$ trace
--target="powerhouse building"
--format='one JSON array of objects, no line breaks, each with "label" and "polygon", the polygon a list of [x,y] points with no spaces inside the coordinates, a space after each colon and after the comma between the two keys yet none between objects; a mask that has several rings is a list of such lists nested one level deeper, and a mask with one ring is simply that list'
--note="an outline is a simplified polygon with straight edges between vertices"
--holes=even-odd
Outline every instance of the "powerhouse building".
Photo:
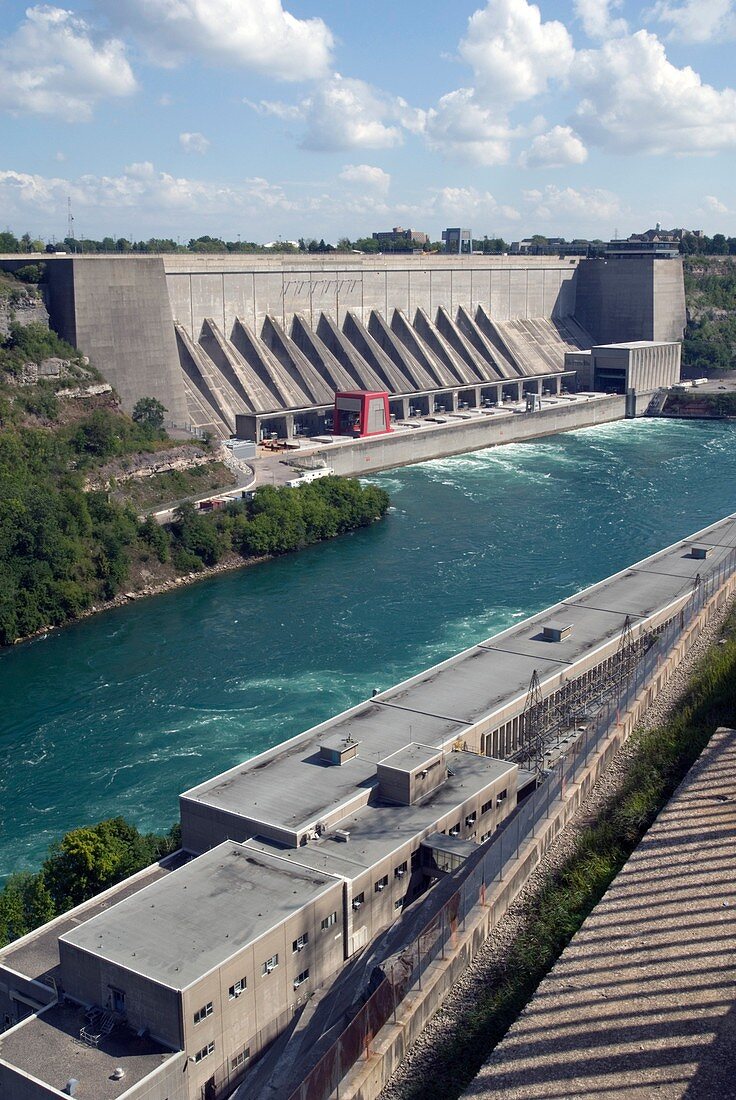
[{"label": "powerhouse building", "polygon": [[[42,1100],[72,1094],[97,1100],[220,1100],[244,1079],[254,1060],[290,1025],[310,994],[326,986],[387,928],[400,932],[406,910],[432,901],[431,886],[489,844],[536,778],[518,764],[525,712],[532,684],[549,711],[559,713],[580,692],[598,697],[623,654],[652,647],[667,624],[678,618],[699,585],[716,576],[736,550],[736,516],[731,516],[317,726],[181,794],[182,851],[0,951],[0,1098]],[[574,751],[579,722],[574,718],[569,730],[559,730],[557,751]]]}]

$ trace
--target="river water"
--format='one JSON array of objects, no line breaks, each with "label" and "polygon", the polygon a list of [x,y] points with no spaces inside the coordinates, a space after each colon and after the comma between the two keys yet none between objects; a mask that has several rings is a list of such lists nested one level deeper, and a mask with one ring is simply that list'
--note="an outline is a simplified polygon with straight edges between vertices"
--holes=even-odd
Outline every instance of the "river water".
[{"label": "river water", "polygon": [[50,842],[72,827],[122,813],[143,829],[166,829],[177,817],[177,793],[383,689],[736,509],[736,425],[639,419],[390,471],[373,479],[390,491],[393,508],[383,523],[341,539],[95,617],[0,654],[0,875],[39,864]]}]

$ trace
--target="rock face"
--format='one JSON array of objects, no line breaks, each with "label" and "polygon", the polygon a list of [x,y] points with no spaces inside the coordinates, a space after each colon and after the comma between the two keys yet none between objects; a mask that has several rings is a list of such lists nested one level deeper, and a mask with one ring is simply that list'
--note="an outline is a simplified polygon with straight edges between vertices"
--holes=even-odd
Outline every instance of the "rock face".
[{"label": "rock face", "polygon": [[19,294],[17,298],[13,299],[0,298],[0,339],[5,339],[9,333],[11,322],[15,321],[23,325],[39,323],[48,328],[49,322],[49,315],[42,298],[31,290],[23,292],[25,288],[19,287]]},{"label": "rock face", "polygon": [[85,489],[109,489],[113,478],[118,483],[133,480],[138,480],[176,470],[182,471],[209,463],[212,459],[211,455],[194,445],[185,444],[164,451],[126,456],[115,460],[101,467],[95,472],[95,476],[86,483]]}]

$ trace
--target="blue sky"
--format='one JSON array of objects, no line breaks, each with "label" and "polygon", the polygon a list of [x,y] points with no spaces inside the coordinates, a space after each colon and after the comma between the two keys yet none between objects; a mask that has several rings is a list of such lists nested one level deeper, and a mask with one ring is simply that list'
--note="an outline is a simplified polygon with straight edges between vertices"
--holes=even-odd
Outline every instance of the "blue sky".
[{"label": "blue sky", "polygon": [[0,2],[0,225],[48,239],[66,234],[67,197],[71,197],[77,236],[193,237],[206,233],[265,242],[279,238],[359,236],[397,224],[426,231],[436,238],[443,226],[463,224],[475,232],[513,239],[536,232],[570,237],[626,235],[656,223],[736,234],[734,179],[736,139],[736,0],[652,0],[644,6],[624,0],[549,0],[538,5],[522,0],[490,0],[485,4],[431,0],[83,0],[71,7]]}]

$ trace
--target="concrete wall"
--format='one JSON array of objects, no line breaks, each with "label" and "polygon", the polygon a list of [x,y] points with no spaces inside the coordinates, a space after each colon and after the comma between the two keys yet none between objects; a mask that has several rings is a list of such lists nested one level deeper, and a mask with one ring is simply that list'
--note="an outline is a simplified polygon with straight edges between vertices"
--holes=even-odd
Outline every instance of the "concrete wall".
[{"label": "concrete wall", "polygon": [[625,414],[625,402],[622,396],[594,398],[588,401],[546,407],[540,412],[507,416],[489,416],[476,420],[396,432],[380,437],[325,447],[316,452],[337,475],[362,476],[397,466],[415,463],[510,442],[516,442],[623,418]]},{"label": "concrete wall", "polygon": [[[228,1063],[247,1046],[253,1059],[282,1030],[294,1009],[343,966],[344,958],[343,882],[336,880],[321,896],[236,954],[224,964],[186,989],[183,994],[185,1049],[191,1057],[210,1042],[215,1044],[214,1054],[189,1067],[190,1096],[198,1099],[200,1086],[224,1063]],[[213,1013],[195,1025],[194,1013],[211,1001]],[[245,990],[236,998],[230,998],[229,988],[244,977],[246,981]],[[278,966],[265,977],[262,972],[264,961],[278,954]],[[306,946],[297,952],[293,950],[293,942],[305,933],[309,934]],[[295,989],[293,980],[308,968],[310,977]],[[337,922],[322,930],[321,921],[337,913]]]},{"label": "concrete wall", "polygon": [[546,257],[534,258],[427,256],[421,254],[378,258],[365,256],[303,257],[167,256],[163,258],[174,319],[185,327],[194,340],[198,338],[204,319],[210,316],[228,335],[237,317],[259,333],[266,315],[271,315],[287,328],[295,312],[304,315],[310,327],[315,328],[323,311],[341,324],[349,310],[366,323],[374,308],[389,319],[396,308],[412,318],[417,308],[422,308],[433,318],[442,306],[453,316],[461,305],[474,312],[479,303],[497,320],[572,314],[575,301],[574,279],[577,262]]},{"label": "concrete wall", "polygon": [[98,957],[60,938],[61,983],[65,992],[75,999],[85,1004],[96,1004],[110,1009],[110,986],[120,990],[125,994],[125,1011],[130,1024],[135,1030],[147,1028],[155,1039],[174,1049],[183,1047],[182,1038],[180,996],[178,992],[112,962]]},{"label": "concrete wall", "polygon": [[601,344],[639,340],[679,341],[682,337],[686,321],[682,261],[678,258],[667,260],[650,257],[629,257],[605,260],[593,259],[582,261],[577,269],[574,317],[596,342]]},{"label": "concrete wall", "polygon": [[75,333],[75,343],[103,373],[120,395],[124,405],[129,411],[142,395],[160,399],[168,410],[168,418],[181,423],[188,419],[186,403],[162,261],[156,257],[126,257],[124,264],[112,258],[76,259],[65,261],[73,266]]}]

